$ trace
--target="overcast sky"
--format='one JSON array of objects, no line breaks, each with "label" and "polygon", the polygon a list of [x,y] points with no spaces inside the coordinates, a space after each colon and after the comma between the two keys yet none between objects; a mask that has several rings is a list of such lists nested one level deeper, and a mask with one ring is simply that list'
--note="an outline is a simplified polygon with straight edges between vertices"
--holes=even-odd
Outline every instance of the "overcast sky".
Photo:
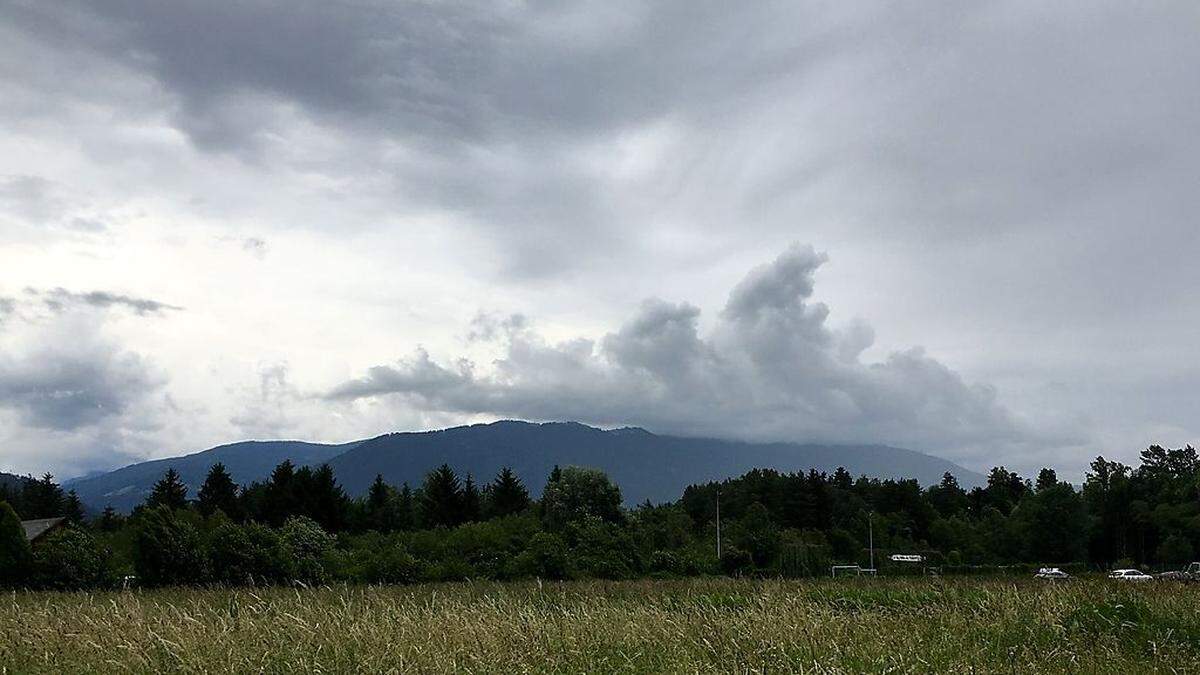
[{"label": "overcast sky", "polygon": [[254,437],[336,441],[506,417],[642,426],[657,432],[747,439],[887,443],[936,454],[980,470],[1001,463],[1028,473],[1049,464],[1076,480],[1097,453],[1130,462],[1150,442],[1176,446],[1200,440],[1200,5],[1193,1],[968,2],[477,2],[118,0],[102,2],[0,0],[0,470],[72,475]]}]

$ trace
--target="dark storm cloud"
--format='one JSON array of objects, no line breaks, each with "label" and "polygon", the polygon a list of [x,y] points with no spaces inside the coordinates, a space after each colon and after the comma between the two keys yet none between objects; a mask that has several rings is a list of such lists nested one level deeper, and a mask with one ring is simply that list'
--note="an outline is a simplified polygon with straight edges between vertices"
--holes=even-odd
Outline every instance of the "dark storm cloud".
[{"label": "dark storm cloud", "polygon": [[[496,264],[513,277],[547,276],[641,252],[639,236],[654,219],[628,206],[645,198],[705,231],[735,222],[746,231],[777,241],[790,237],[798,215],[837,222],[843,231],[899,243],[921,238],[947,246],[976,246],[1028,231],[1066,246],[1084,228],[1088,247],[1115,265],[1114,249],[1181,262],[1179,247],[1160,248],[1150,243],[1178,237],[1200,245],[1187,214],[1196,211],[1187,171],[1198,151],[1200,108],[1200,81],[1191,65],[1200,55],[1192,30],[1200,10],[1189,2],[1119,3],[960,2],[913,5],[682,2],[563,5],[553,3],[227,2],[123,0],[109,3],[19,3],[10,14],[28,33],[74,44],[154,78],[176,99],[173,121],[198,147],[268,159],[294,120],[281,107],[378,150],[368,156],[334,159],[322,170],[391,176],[384,191],[413,208],[444,208],[463,215],[491,244],[507,252]],[[621,135],[666,120],[680,128],[686,139],[650,185],[608,186],[579,156],[616,145]],[[1080,270],[1073,255],[1033,262],[1039,273],[1065,281]],[[1142,304],[1137,290],[1117,289],[1114,300],[1135,308]],[[691,183],[734,188],[688,194]],[[1131,222],[1155,236],[1130,240]]]},{"label": "dark storm cloud", "polygon": [[584,338],[551,345],[519,323],[511,330],[494,332],[505,348],[492,373],[480,376],[468,360],[447,367],[432,360],[424,349],[395,365],[372,367],[363,378],[344,383],[328,394],[331,399],[353,399],[393,394],[411,398],[430,409],[545,419],[574,419],[603,424],[632,423],[663,431],[697,435],[729,435],[764,440],[887,441],[952,452],[956,457],[969,457],[987,447],[1033,442],[1036,436],[1011,416],[988,387],[965,383],[960,376],[917,349],[896,353],[878,363],[863,363],[857,355],[866,346],[862,330],[842,334],[826,327],[827,307],[812,301],[814,272],[827,258],[807,246],[793,246],[772,263],[755,269],[735,288],[710,335],[700,335],[698,307],[648,299],[631,319],[596,343]]},{"label": "dark storm cloud", "polygon": [[45,307],[55,312],[62,312],[77,306],[87,306],[100,309],[117,308],[125,308],[140,316],[149,316],[160,315],[169,311],[178,311],[184,308],[155,300],[104,291],[76,292],[69,291],[60,287],[49,290],[26,289],[27,294],[39,298]]}]

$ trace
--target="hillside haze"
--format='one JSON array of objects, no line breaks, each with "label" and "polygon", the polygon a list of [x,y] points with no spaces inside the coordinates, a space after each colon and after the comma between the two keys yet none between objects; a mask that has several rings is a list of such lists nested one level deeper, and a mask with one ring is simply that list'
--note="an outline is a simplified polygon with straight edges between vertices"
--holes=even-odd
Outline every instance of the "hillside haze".
[{"label": "hillside haze", "polygon": [[602,468],[618,484],[627,503],[675,501],[687,485],[734,477],[754,468],[770,468],[785,472],[814,470],[831,472],[841,465],[853,474],[884,478],[915,478],[924,485],[936,483],[948,470],[966,487],[984,483],[982,475],[945,460],[906,449],[877,445],[762,444],[658,435],[639,428],[603,430],[577,423],[535,423],[506,421],[433,431],[396,433],[337,446],[294,441],[244,442],[222,446],[191,455],[136,464],[109,473],[68,482],[85,503],[98,509],[108,505],[125,512],[142,502],[168,467],[179,471],[193,498],[210,466],[222,461],[241,485],[267,478],[274,466],[286,459],[300,466],[328,463],[349,495],[362,495],[378,473],[390,483],[419,486],[427,472],[444,462],[464,476],[470,473],[478,483],[488,482],[504,466],[512,467],[536,497],[554,465],[576,465]]}]

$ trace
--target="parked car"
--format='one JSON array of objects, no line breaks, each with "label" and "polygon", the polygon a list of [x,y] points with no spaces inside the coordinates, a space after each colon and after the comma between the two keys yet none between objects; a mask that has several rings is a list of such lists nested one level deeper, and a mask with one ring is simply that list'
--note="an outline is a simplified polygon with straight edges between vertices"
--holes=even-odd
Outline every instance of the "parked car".
[{"label": "parked car", "polygon": [[1056,567],[1046,568],[1044,567],[1039,569],[1034,578],[1053,580],[1069,579],[1070,575]]},{"label": "parked car", "polygon": [[1154,578],[1150,575],[1135,569],[1119,569],[1113,571],[1108,575],[1110,579],[1117,579],[1127,581],[1148,581]]},{"label": "parked car", "polygon": [[1157,578],[1165,580],[1182,581],[1192,582],[1193,581],[1200,581],[1200,562],[1192,562],[1187,567],[1182,570],[1176,570],[1164,572],[1157,575]]}]

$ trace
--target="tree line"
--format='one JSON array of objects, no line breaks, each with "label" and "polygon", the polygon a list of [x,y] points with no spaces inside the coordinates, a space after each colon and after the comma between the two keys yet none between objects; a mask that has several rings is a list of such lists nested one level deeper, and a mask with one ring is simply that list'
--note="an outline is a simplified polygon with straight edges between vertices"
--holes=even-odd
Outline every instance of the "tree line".
[{"label": "tree line", "polygon": [[[806,576],[828,574],[831,564],[888,565],[887,553],[917,554],[946,571],[997,565],[1174,565],[1191,561],[1200,542],[1200,461],[1194,448],[1170,449],[1153,446],[1142,452],[1137,468],[1097,457],[1080,489],[1045,468],[1032,481],[999,466],[990,471],[985,485],[966,490],[948,472],[939,484],[923,489],[916,480],[852,477],[847,471],[784,473],[761,469],[724,481],[689,486],[675,503],[624,508],[619,487],[597,469],[556,466],[536,500],[519,476],[505,468],[483,485],[445,465],[433,469],[417,487],[389,485],[380,475],[361,498],[347,496],[329,466],[299,467],[285,461],[265,480],[239,487],[222,464],[214,464],[194,496],[171,468],[129,517],[108,509],[88,517],[74,492],[63,492],[50,475],[24,481],[17,490],[0,486],[0,585],[51,588],[104,587],[133,574],[140,584],[317,584],[335,581],[390,583],[478,578],[622,578],[711,574]],[[19,520],[62,515],[70,523],[31,547],[25,542]],[[716,552],[717,503],[720,507],[721,555]]]}]

